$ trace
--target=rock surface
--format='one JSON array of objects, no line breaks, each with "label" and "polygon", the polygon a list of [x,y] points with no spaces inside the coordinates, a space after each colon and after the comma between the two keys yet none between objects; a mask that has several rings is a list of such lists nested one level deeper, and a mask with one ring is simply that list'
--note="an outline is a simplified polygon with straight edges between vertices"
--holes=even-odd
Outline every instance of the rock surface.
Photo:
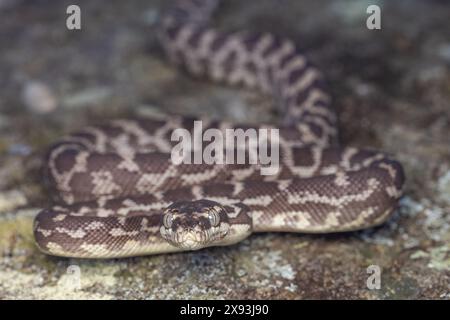
[{"label": "rock surface", "polygon": [[[398,211],[388,223],[375,229],[337,235],[257,234],[238,245],[225,248],[212,248],[198,252],[104,261],[90,261],[49,257],[38,251],[33,243],[31,228],[33,216],[50,202],[39,171],[45,146],[67,132],[101,120],[142,113],[171,111],[186,114],[206,114],[225,119],[253,122],[275,122],[276,118],[265,98],[244,90],[225,88],[194,80],[173,69],[163,58],[155,40],[154,25],[164,1],[148,1],[116,2],[79,0],[82,13],[82,30],[68,31],[65,24],[67,1],[50,2],[44,1],[7,1],[8,5],[0,6],[2,29],[0,33],[0,152],[0,299],[35,298],[89,299],[248,298],[359,298],[363,299],[420,298],[450,299],[450,28],[450,5],[445,1],[344,1],[301,1],[295,0],[227,1],[217,19],[218,25],[229,30],[244,28],[270,31],[293,38],[324,72],[329,83],[340,118],[343,144],[369,146],[393,153],[404,165],[407,178],[405,193]],[[382,30],[366,29],[366,7],[376,3],[382,7]],[[24,101],[23,91],[31,83],[45,83],[44,101]],[[370,290],[367,286],[367,269],[371,264],[381,267],[381,288]],[[32,112],[33,107],[43,112]]]}]

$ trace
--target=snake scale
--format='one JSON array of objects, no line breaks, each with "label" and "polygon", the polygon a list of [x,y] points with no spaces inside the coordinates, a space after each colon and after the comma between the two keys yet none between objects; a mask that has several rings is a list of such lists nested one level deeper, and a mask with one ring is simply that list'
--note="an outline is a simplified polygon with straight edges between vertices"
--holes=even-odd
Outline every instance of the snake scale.
[{"label": "snake scale", "polygon": [[[177,0],[162,16],[159,23],[159,39],[167,55],[173,63],[193,75],[232,85],[240,84],[273,96],[283,117],[279,130],[280,170],[274,175],[263,176],[254,164],[173,164],[169,155],[174,144],[170,134],[177,128],[193,129],[194,119],[174,115],[158,118],[120,119],[82,129],[61,139],[50,147],[45,162],[45,176],[57,201],[55,205],[38,213],[34,222],[34,234],[37,245],[43,252],[58,256],[89,258],[112,258],[202,249],[206,247],[231,245],[244,239],[254,232],[280,232],[325,233],[351,231],[378,225],[386,221],[394,210],[401,195],[404,178],[402,165],[382,152],[339,146],[337,120],[321,74],[297,49],[293,42],[267,33],[240,32],[224,33],[208,26],[209,21],[218,4],[217,0]],[[202,119],[205,128],[248,128],[252,126]],[[263,128],[278,128],[269,124]]]}]

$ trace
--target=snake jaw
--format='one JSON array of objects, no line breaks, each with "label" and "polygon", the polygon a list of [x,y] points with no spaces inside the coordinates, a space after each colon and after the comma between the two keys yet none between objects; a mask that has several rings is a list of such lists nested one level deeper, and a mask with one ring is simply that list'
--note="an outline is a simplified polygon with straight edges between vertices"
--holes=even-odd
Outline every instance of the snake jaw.
[{"label": "snake jaw", "polygon": [[199,242],[196,237],[195,234],[191,233],[187,233],[184,237],[183,241],[182,242],[182,246],[188,249],[189,249],[193,250],[197,248]]},{"label": "snake jaw", "polygon": [[190,250],[197,250],[203,248],[208,245],[206,244],[209,242],[205,240],[207,240],[204,232],[192,230],[189,230],[177,235],[181,235],[180,239],[178,241],[179,246],[185,249]]}]

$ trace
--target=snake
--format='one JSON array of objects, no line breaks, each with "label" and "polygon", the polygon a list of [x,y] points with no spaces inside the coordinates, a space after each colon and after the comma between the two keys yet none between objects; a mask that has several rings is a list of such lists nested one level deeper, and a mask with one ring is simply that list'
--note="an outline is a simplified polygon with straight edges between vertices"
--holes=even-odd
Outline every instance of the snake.
[{"label": "snake", "polygon": [[[193,117],[170,114],[115,119],[87,126],[62,137],[47,149],[43,168],[45,180],[54,203],[37,214],[33,224],[34,239],[39,249],[49,255],[80,258],[117,258],[197,250],[215,246],[228,246],[239,243],[254,233],[268,232],[315,233],[321,234],[355,231],[383,224],[394,213],[402,193],[405,178],[402,165],[389,154],[369,148],[341,146],[339,142],[338,121],[323,75],[307,58],[293,41],[268,32],[238,31],[223,32],[211,25],[211,17],[220,5],[218,0],[176,0],[161,13],[156,32],[162,48],[171,63],[194,77],[205,78],[218,83],[254,89],[273,99],[281,118],[280,123],[255,125],[234,123],[204,116]],[[261,175],[261,163],[205,163],[175,163],[170,155],[175,145],[172,135],[180,127],[193,133],[196,121],[202,121],[203,127],[223,132],[228,129],[244,131],[253,128],[278,130],[279,169],[271,175]]]}]

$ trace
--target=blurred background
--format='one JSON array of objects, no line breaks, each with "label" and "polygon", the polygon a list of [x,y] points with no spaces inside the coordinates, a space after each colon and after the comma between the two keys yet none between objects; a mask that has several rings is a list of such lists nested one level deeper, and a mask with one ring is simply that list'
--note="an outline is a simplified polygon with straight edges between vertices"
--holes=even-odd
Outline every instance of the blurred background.
[{"label": "blurred background", "polygon": [[[278,118],[268,98],[240,88],[226,88],[191,78],[168,64],[156,40],[155,27],[162,8],[171,1],[100,1],[0,0],[0,298],[279,298],[359,298],[363,299],[422,298],[450,299],[450,1],[399,0],[395,1],[337,0],[332,1],[280,0],[224,1],[213,22],[224,30],[250,29],[268,31],[291,38],[323,72],[328,82],[340,120],[342,144],[377,148],[392,153],[404,166],[407,179],[405,193],[398,211],[384,226],[364,231],[335,235],[258,234],[234,247],[205,249],[199,252],[105,261],[85,261],[50,257],[38,252],[33,243],[31,222],[38,209],[50,204],[39,170],[46,146],[66,133],[86,125],[114,118],[154,114],[167,112],[210,116],[214,118],[253,123],[276,122]],[[382,270],[381,290],[369,290],[366,286],[368,265],[379,265]],[[381,30],[366,29],[367,6],[375,4],[381,7]],[[68,30],[66,9],[71,3],[81,7],[81,30]],[[74,290],[69,284],[68,265],[79,265],[82,277],[81,288]]]}]

